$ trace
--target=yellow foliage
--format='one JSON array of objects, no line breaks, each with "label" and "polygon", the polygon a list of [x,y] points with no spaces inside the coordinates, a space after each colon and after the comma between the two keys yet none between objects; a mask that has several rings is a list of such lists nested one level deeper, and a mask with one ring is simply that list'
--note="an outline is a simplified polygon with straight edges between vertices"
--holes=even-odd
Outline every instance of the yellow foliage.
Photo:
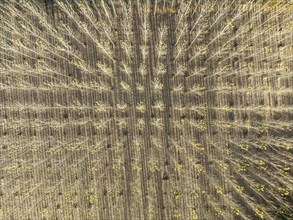
[{"label": "yellow foliage", "polygon": [[256,214],[254,214],[260,218],[260,219],[264,219],[264,212],[262,211],[258,208],[255,209]]},{"label": "yellow foliage", "polygon": [[222,210],[218,209],[220,208],[215,208],[216,214],[218,217],[222,216]]},{"label": "yellow foliage", "polygon": [[236,216],[239,216],[240,214],[240,210],[235,208],[234,207],[233,212]]},{"label": "yellow foliage", "polygon": [[279,187],[278,190],[281,194],[283,196],[289,196],[290,194],[290,192],[288,188],[283,188]]},{"label": "yellow foliage", "polygon": [[244,188],[245,187],[237,186],[236,185],[236,190],[241,193],[243,192]]},{"label": "yellow foliage", "polygon": [[199,219],[197,213],[195,212],[197,211],[193,209],[191,212],[191,214],[192,220],[198,220]]},{"label": "yellow foliage", "polygon": [[264,192],[265,185],[258,185],[257,188],[258,191]]}]

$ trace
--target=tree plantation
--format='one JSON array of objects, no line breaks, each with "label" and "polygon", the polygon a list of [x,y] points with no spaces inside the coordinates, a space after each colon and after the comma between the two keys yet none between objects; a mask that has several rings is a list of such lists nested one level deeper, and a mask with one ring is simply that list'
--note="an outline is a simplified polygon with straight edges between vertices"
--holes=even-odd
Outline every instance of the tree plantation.
[{"label": "tree plantation", "polygon": [[159,220],[286,220],[293,219],[293,2],[288,0],[41,0],[0,0],[0,220]]}]

